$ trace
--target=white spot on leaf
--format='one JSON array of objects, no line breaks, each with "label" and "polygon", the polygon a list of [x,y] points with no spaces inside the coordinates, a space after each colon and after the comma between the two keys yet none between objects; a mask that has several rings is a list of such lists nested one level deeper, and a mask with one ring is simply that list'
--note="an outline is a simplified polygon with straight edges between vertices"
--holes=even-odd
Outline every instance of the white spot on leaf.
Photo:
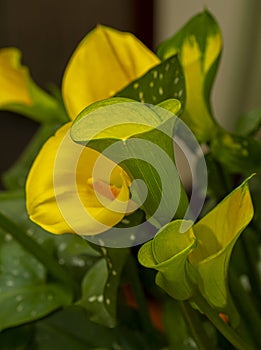
[{"label": "white spot on leaf", "polygon": [[85,265],[85,261],[81,258],[77,257],[73,257],[72,261],[72,265],[80,267],[84,267]]},{"label": "white spot on leaf", "polygon": [[99,295],[97,298],[97,301],[100,303],[104,302],[103,301],[103,295]]},{"label": "white spot on leaf", "polygon": [[19,304],[16,309],[18,313],[19,312],[22,312],[24,309],[24,305],[23,304]]},{"label": "white spot on leaf", "polygon": [[5,241],[8,242],[12,240],[13,239],[11,235],[12,234],[6,234],[5,237]]},{"label": "white spot on leaf", "polygon": [[97,298],[94,294],[92,297],[91,295],[88,299],[89,302],[91,303],[95,301],[96,301]]},{"label": "white spot on leaf", "polygon": [[159,94],[162,95],[163,95],[164,92],[162,87],[159,87]]},{"label": "white spot on leaf", "polygon": [[64,251],[66,249],[67,245],[64,241],[63,243],[60,244],[58,248],[59,251]]},{"label": "white spot on leaf", "polygon": [[14,281],[12,280],[7,280],[6,283],[7,286],[10,287],[14,286]]}]

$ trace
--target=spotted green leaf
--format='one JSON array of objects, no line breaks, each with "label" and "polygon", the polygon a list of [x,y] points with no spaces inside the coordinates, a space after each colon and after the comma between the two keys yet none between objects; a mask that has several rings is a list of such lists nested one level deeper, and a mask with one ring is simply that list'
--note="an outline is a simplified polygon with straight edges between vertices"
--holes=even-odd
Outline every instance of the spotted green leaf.
[{"label": "spotted green leaf", "polygon": [[52,311],[60,307],[71,303],[72,299],[71,291],[66,289],[56,282],[47,283],[46,271],[43,265],[38,262],[35,258],[21,248],[19,244],[14,241],[10,235],[1,233],[0,238],[0,306],[1,311],[0,318],[0,329],[4,329],[12,326],[16,326],[30,321],[38,319],[46,315]]},{"label": "spotted green leaf", "polygon": [[[31,254],[30,254],[8,234],[0,229],[0,305],[2,312],[0,316],[0,324],[2,328],[20,324],[40,318],[58,308],[72,302],[72,292],[56,279],[49,280],[46,268]],[[5,192],[0,194],[0,211],[13,220],[31,239],[36,241],[46,252],[56,258],[60,265],[64,265],[69,273],[80,282],[83,276],[86,272],[100,257],[100,252],[92,248],[87,241],[76,235],[62,235],[60,236],[52,235],[40,228],[29,220],[25,207],[25,201],[23,193],[15,192]],[[10,315],[6,316],[7,310],[13,310]]]},{"label": "spotted green leaf", "polygon": [[186,105],[182,118],[195,134],[199,141],[207,141],[212,138],[216,128],[216,124],[212,116],[210,101],[210,95],[211,89],[218,65],[219,60],[222,47],[222,42],[220,30],[216,21],[208,11],[205,11],[194,17],[172,37],[161,44],[158,49],[158,54],[161,59],[165,60],[178,53],[185,77],[186,89]]},{"label": "spotted green leaf", "polygon": [[177,55],[176,55],[169,58],[165,61],[154,67],[141,77],[135,80],[122,90],[116,94],[116,96],[129,98],[138,101],[151,104],[158,104],[169,99],[177,99],[181,102],[181,106],[183,107],[186,97],[185,81],[183,72]]},{"label": "spotted green leaf", "polygon": [[116,319],[117,293],[123,267],[124,267],[128,254],[128,249],[111,249],[103,247],[97,248],[102,253],[103,257],[95,263],[95,264],[86,274],[82,283],[82,299],[77,303],[86,309],[90,314],[90,320],[92,321],[108,327],[114,327],[116,324]]}]

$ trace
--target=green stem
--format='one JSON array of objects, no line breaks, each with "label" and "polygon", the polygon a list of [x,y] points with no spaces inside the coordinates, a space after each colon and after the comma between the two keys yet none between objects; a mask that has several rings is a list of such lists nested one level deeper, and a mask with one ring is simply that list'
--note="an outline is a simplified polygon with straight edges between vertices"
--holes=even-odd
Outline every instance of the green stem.
[{"label": "green stem", "polygon": [[251,238],[250,234],[253,232],[249,231],[244,232],[241,238],[241,246],[245,256],[245,260],[249,267],[248,269],[249,271],[249,276],[252,289],[253,293],[255,296],[258,302],[261,294],[261,281],[259,272],[257,267],[256,252],[256,242],[251,242]]},{"label": "green stem", "polygon": [[252,301],[251,297],[249,295],[244,289],[234,272],[230,270],[230,279],[232,288],[230,288],[241,315],[247,323],[249,332],[251,333],[255,341],[259,348],[261,348],[261,321],[260,316],[255,306]]},{"label": "green stem", "polygon": [[210,344],[210,342],[202,326],[202,323],[199,317],[199,315],[197,311],[193,309],[187,301],[183,301],[185,302],[180,302],[180,307],[183,315],[187,323],[192,335],[198,346],[199,350],[209,350],[210,348],[214,350],[213,344]]},{"label": "green stem", "polygon": [[131,284],[133,288],[133,292],[135,296],[138,306],[139,313],[141,321],[144,331],[148,334],[153,335],[155,332],[153,325],[152,325],[147,305],[147,300],[144,294],[144,292],[139,277],[137,264],[132,255],[130,255],[129,260],[127,266]]},{"label": "green stem", "polygon": [[68,274],[49,253],[40,245],[34,240],[25,233],[23,229],[20,228],[17,224],[12,221],[7,217],[0,212],[0,227],[5,231],[11,234],[16,241],[20,243],[22,247],[36,258],[39,262],[43,264],[50,275],[55,279],[61,282],[67,286],[74,291],[77,296],[78,292],[78,286],[76,283]]},{"label": "green stem", "polygon": [[238,350],[254,350],[252,346],[248,344],[227,324],[220,318],[216,310],[212,308],[202,296],[198,293],[194,298],[194,300],[198,307],[213,324],[226,339]]}]

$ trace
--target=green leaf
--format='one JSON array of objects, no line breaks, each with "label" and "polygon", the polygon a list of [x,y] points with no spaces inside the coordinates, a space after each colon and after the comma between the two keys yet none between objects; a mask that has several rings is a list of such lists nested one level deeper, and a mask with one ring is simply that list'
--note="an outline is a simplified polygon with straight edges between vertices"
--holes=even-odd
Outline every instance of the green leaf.
[{"label": "green leaf", "polygon": [[208,11],[204,11],[191,19],[179,32],[161,44],[158,49],[158,54],[161,59],[165,60],[178,53],[185,77],[186,89],[186,103],[185,110],[181,117],[194,133],[199,141],[204,142],[211,140],[217,127],[216,123],[213,119],[209,99],[213,82],[217,69],[222,47],[222,42],[220,30],[216,21]]},{"label": "green leaf", "polygon": [[10,327],[22,324],[42,317],[54,310],[62,306],[69,304],[72,300],[72,296],[71,291],[56,283],[46,283],[46,271],[43,265],[32,256],[22,249],[20,245],[13,240],[9,234],[5,235],[1,234],[0,265],[0,306],[1,310],[0,319],[0,329],[4,329]]},{"label": "green leaf", "polygon": [[[165,61],[154,67],[141,77],[133,81],[125,88],[116,94],[117,97],[126,97],[138,101],[151,104],[158,104],[169,99],[177,99],[181,102],[182,110],[185,103],[186,97],[185,81],[183,71],[177,55],[176,55],[169,58]],[[176,113],[181,112],[180,109]]]},{"label": "green leaf", "polygon": [[139,251],[138,258],[140,263],[144,266],[149,268],[153,268],[159,271],[156,277],[156,283],[172,297],[179,300],[185,300],[190,298],[193,294],[193,288],[189,280],[187,273],[188,265],[187,258],[197,243],[191,227],[183,233],[180,230],[182,224],[184,229],[191,226],[191,222],[189,221],[176,220],[168,224],[158,231],[153,240],[144,244]]},{"label": "green leaf", "polygon": [[143,349],[144,350],[160,349],[160,344],[150,344],[149,340],[147,335],[139,331],[138,326],[133,319],[129,325],[123,324],[122,326],[111,329],[97,324],[90,321],[88,314],[82,307],[67,307],[65,310],[59,311],[42,320],[38,321],[35,325],[34,339],[31,343],[34,350],[54,350],[58,349],[69,350],[114,350],[118,349],[131,350]]},{"label": "green leaf", "polygon": [[[157,226],[163,225],[171,220],[176,213],[177,218],[183,216],[187,207],[187,200],[185,192],[178,176],[174,161],[172,134],[176,119],[172,112],[157,106],[150,106],[123,98],[118,97],[95,103],[82,111],[72,125],[71,136],[74,141],[86,145],[99,151],[109,158],[120,164],[133,180],[140,179],[144,182],[147,188],[146,194],[140,182],[132,187],[131,193],[137,193],[138,203],[145,212],[148,218],[152,217],[151,222]],[[156,212],[155,217],[152,216]]]},{"label": "green leaf", "polygon": [[[170,345],[170,349],[187,350],[197,349],[197,345],[191,336],[184,318],[181,312],[179,305],[176,301],[172,300],[168,300],[164,305],[163,314],[163,318],[164,328],[166,332],[166,335],[169,341]],[[175,325],[175,329],[173,329],[173,325]]]},{"label": "green leaf", "polygon": [[248,176],[252,173],[261,170],[261,142],[250,137],[244,137],[236,135],[230,134],[224,131],[221,133],[217,134],[215,138],[211,141],[211,149],[213,157],[225,166],[226,170],[232,173],[242,173]]},{"label": "green leaf", "polygon": [[116,349],[116,346],[119,346],[117,338],[114,332],[110,329],[94,323],[90,321],[88,315],[85,310],[79,307],[69,307],[64,310],[56,312],[56,313],[36,323],[35,328],[35,334],[32,346],[33,349],[38,350],[47,350],[45,349],[54,350],[60,349],[67,350],[84,350],[88,349],[93,350],[97,349],[110,350]]},{"label": "green leaf", "polygon": [[22,154],[16,162],[7,172],[3,174],[3,182],[6,188],[10,190],[15,190],[24,188],[27,176],[34,159],[38,153],[40,149],[44,143],[54,132],[61,124],[55,123],[46,123],[41,126],[33,138],[29,143],[25,149]]},{"label": "green leaf", "polygon": [[13,349],[22,350],[28,350],[29,343],[31,342],[32,334],[32,325],[25,325],[25,326],[13,328],[3,331],[0,334],[0,338],[1,350],[9,350]]},{"label": "green leaf", "polygon": [[35,241],[53,257],[58,261],[60,265],[64,265],[68,271],[72,275],[80,281],[82,277],[86,273],[86,269],[90,268],[100,255],[98,251],[91,247],[88,241],[77,235],[68,234],[60,235],[54,235],[44,230],[39,226],[30,221],[25,206],[25,201],[24,194],[20,192],[2,192],[0,195],[0,212],[5,214],[5,216],[12,219],[29,237]]},{"label": "green leaf", "polygon": [[90,314],[90,320],[108,327],[115,327],[116,320],[117,292],[121,277],[121,273],[126,261],[128,253],[128,250],[124,249],[110,249],[103,247],[97,248],[103,253],[103,258],[96,262],[94,266],[86,273],[82,283],[82,299],[77,303],[86,309]]},{"label": "green leaf", "polygon": [[261,126],[261,109],[256,109],[242,115],[238,120],[236,126],[235,132],[239,135],[243,136],[247,136],[255,134],[259,129]]}]

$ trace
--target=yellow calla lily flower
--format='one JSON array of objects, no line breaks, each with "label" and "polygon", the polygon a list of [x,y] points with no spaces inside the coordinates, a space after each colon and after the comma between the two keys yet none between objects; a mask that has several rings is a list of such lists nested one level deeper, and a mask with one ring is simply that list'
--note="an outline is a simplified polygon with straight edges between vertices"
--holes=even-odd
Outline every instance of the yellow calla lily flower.
[{"label": "yellow calla lily flower", "polygon": [[[48,231],[57,234],[69,232],[75,232],[88,235],[99,233],[115,225],[123,218],[124,214],[127,210],[129,196],[128,181],[128,177],[124,171],[118,166],[95,150],[75,144],[70,138],[69,133],[71,123],[68,123],[58,130],[56,134],[47,141],[39,153],[32,167],[26,184],[27,202],[27,207],[31,220],[35,222]],[[94,179],[92,174],[95,164],[100,156],[101,158],[102,167]],[[106,183],[106,173],[113,167],[111,175],[111,184]],[[116,202],[120,203],[122,207],[115,207]],[[77,158],[75,164],[75,155],[79,155]],[[102,205],[99,200],[101,196]],[[59,150],[62,144],[62,151]]]},{"label": "yellow calla lily flower", "polygon": [[0,50],[0,86],[1,90],[0,99],[0,108],[11,103],[22,103],[26,105],[31,105],[32,101],[28,89],[28,73],[26,67],[20,66],[20,59],[21,55],[19,51],[15,48],[6,48]]},{"label": "yellow calla lily flower", "polygon": [[64,110],[56,100],[35,84],[30,75],[28,68],[21,64],[21,53],[17,48],[9,47],[0,49],[0,109],[3,109],[19,113],[41,122],[49,122],[55,120],[63,121],[66,120]]},{"label": "yellow calla lily flower", "polygon": [[[55,135],[47,141],[38,155],[30,171],[26,184],[27,202],[27,208],[30,218],[45,229],[53,233],[58,234],[69,232],[85,235],[94,235],[105,231],[120,222],[129,209],[129,178],[123,170],[111,161],[92,149],[73,143],[69,134],[71,122],[61,127]],[[63,79],[62,93],[66,107],[71,119],[75,118],[83,108],[95,101],[109,97],[158,63],[159,59],[131,34],[121,32],[102,26],[98,26],[81,42],[70,60]],[[102,165],[98,174],[94,172],[98,157]],[[113,168],[109,181],[104,176]]]},{"label": "yellow calla lily flower", "polygon": [[134,80],[138,78],[151,68],[160,63],[160,59],[144,45],[132,34],[115,30],[104,26],[99,25],[83,39],[75,51],[70,60],[65,72],[62,85],[63,98],[69,115],[73,119],[87,106],[92,103],[112,96]]}]

